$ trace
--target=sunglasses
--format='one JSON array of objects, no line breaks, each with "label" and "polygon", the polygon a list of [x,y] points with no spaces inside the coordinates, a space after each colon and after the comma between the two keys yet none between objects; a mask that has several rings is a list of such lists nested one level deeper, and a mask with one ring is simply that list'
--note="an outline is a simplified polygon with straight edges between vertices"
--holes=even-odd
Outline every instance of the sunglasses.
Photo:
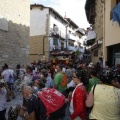
[{"label": "sunglasses", "polygon": [[74,76],[73,76],[72,78],[78,78]]}]

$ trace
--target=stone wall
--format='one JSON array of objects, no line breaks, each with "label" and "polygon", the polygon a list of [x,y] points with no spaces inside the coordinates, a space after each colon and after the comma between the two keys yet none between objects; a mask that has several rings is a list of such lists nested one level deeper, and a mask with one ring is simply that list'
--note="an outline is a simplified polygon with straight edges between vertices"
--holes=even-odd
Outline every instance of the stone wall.
[{"label": "stone wall", "polygon": [[26,65],[29,64],[29,32],[30,14],[30,1],[28,0],[1,0],[0,3],[0,19],[6,19],[8,26],[8,30],[6,31],[1,28],[0,29],[0,69],[2,65],[3,66],[4,63],[7,63],[10,67],[15,68],[16,66],[16,64]]},{"label": "stone wall", "polygon": [[[44,40],[44,45],[43,42],[43,37],[47,35],[40,35],[38,36],[31,36],[30,39],[30,62],[31,62],[35,61],[33,60],[38,61],[39,57],[38,56],[40,53],[40,59],[44,58],[43,57],[44,55],[46,59],[48,62],[49,56],[49,45],[48,38],[47,36]],[[44,52],[43,49],[43,44],[44,46]]]},{"label": "stone wall", "polygon": [[[97,38],[96,36],[96,41],[101,40],[99,39],[103,38],[103,3],[101,3],[101,0],[96,0],[95,12],[96,14],[95,20],[95,24],[93,26],[96,32]],[[92,60],[94,63],[98,62],[98,58],[103,55],[103,45],[99,45],[96,49],[92,50]],[[94,50],[98,50],[98,56],[94,56]]]}]

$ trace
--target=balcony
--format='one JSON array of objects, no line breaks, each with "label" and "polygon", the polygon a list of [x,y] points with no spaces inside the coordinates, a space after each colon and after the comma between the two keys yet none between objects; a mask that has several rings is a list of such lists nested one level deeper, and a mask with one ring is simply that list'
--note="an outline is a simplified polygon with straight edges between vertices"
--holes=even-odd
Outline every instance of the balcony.
[{"label": "balcony", "polygon": [[79,49],[73,46],[68,46],[68,50],[72,51],[70,50],[74,51],[77,51]]},{"label": "balcony", "polygon": [[57,45],[51,45],[50,47],[50,51],[56,51],[61,50],[61,47]]},{"label": "balcony", "polygon": [[83,44],[87,46],[91,45],[95,42],[96,36],[96,32],[95,31],[90,29],[87,34],[86,41],[85,39]]},{"label": "balcony", "polygon": [[76,41],[77,39],[74,35],[70,34],[68,34],[67,37],[68,40],[72,40]]},{"label": "balcony", "polygon": [[95,42],[89,49],[90,50],[92,50],[96,48],[104,42],[101,40],[99,40]]},{"label": "balcony", "polygon": [[51,35],[58,37],[60,36],[60,32],[59,29],[54,27],[53,29],[52,27],[50,31]]}]

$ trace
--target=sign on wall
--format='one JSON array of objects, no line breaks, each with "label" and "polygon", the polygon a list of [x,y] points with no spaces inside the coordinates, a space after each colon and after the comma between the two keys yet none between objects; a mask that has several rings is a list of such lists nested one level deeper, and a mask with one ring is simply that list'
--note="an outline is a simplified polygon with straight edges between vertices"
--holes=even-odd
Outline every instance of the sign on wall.
[{"label": "sign on wall", "polygon": [[0,30],[7,31],[8,31],[8,21],[4,18],[0,16]]}]

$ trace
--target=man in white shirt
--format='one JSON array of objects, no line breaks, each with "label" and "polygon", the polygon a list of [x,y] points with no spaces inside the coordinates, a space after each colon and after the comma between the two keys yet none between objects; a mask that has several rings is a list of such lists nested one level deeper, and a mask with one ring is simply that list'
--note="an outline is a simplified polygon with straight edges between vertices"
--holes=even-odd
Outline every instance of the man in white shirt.
[{"label": "man in white shirt", "polygon": [[[8,86],[8,92],[7,90],[8,94],[8,101],[10,101],[10,96],[12,96],[13,100],[15,98],[14,91],[13,93],[14,85],[14,72],[11,68],[10,70],[7,64],[4,64],[4,68],[3,66],[4,70],[1,75],[2,75],[3,79],[4,79]],[[13,81],[10,81],[10,77],[11,75],[11,80]]]},{"label": "man in white shirt", "polygon": [[14,71],[11,69],[7,69],[9,68],[5,69],[2,73],[2,76],[7,84],[8,81],[9,83],[9,76],[12,75],[13,76],[14,75]]}]

